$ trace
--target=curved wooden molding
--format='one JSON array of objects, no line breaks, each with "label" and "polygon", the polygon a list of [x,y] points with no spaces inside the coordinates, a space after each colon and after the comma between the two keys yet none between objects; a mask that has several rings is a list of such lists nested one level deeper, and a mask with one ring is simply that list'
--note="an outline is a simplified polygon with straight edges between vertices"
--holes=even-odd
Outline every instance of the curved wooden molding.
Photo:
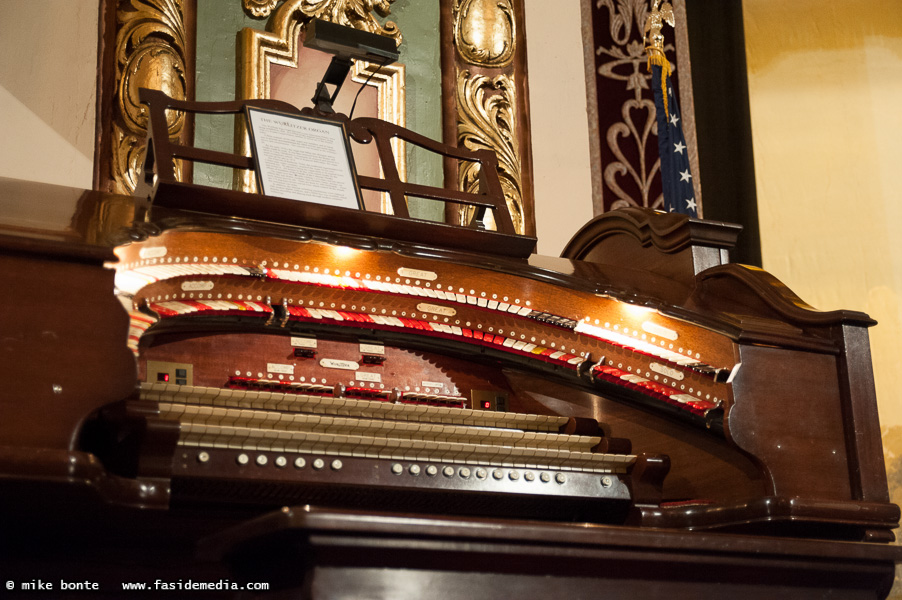
[{"label": "curved wooden molding", "polygon": [[733,247],[742,228],[740,226],[711,221],[693,220],[686,216],[673,213],[666,213],[638,207],[628,207],[601,214],[591,220],[575,234],[562,253],[563,258],[582,259],[606,239],[611,236],[625,234],[631,236],[643,247],[651,247],[663,253],[675,253],[694,245],[728,250]]},{"label": "curved wooden molding", "polygon": [[[847,310],[820,311],[806,303],[783,283],[771,274],[757,267],[738,264],[727,264],[711,268],[699,274],[697,288],[691,300],[701,305],[714,307],[727,312],[736,312],[741,307],[749,311],[752,316],[775,319],[800,328],[824,328],[844,325],[873,326],[877,323],[865,313]],[[734,298],[732,307],[724,307],[727,298]]]}]

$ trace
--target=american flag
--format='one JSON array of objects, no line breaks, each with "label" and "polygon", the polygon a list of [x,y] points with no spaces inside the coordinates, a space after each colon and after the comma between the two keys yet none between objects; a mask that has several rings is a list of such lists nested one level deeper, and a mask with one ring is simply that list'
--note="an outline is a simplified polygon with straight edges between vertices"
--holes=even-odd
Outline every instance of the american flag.
[{"label": "american flag", "polygon": [[[698,213],[693,186],[688,153],[682,129],[677,101],[669,74],[662,72],[662,67],[652,63],[652,88],[654,92],[658,131],[658,139],[664,200],[664,211],[686,214],[692,217],[698,217]],[[666,87],[667,100],[665,105],[664,92]]]}]

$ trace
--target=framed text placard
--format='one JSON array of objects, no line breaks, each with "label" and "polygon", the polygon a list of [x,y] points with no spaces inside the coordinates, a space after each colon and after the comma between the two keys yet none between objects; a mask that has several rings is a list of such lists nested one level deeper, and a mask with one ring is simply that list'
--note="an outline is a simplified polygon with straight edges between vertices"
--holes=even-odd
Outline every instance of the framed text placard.
[{"label": "framed text placard", "polygon": [[248,126],[260,192],[267,195],[339,207],[359,209],[363,206],[349,141],[343,124],[335,121],[251,107],[246,107]]}]

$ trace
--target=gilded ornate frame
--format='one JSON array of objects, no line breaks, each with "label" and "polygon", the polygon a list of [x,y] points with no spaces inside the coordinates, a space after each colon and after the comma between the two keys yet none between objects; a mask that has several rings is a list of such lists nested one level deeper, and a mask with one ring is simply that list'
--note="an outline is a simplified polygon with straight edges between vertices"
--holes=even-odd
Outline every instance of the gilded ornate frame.
[{"label": "gilded ornate frame", "polygon": [[[314,16],[324,17],[305,9],[310,0],[289,0],[273,11],[264,32],[247,27],[240,31],[237,40],[237,79],[236,100],[271,99],[270,74],[272,65],[281,65],[297,69],[300,49],[298,42],[300,32]],[[405,66],[399,63],[381,67],[375,74],[376,64],[355,62],[351,75],[353,82],[374,86],[378,96],[378,117],[401,127],[406,127]],[[402,140],[395,138],[391,142],[401,180],[406,180],[406,143]],[[257,186],[252,172],[236,173],[235,188],[253,193]],[[249,149],[247,133],[242,122],[236,125],[236,151],[247,156]],[[391,214],[391,205],[384,193],[381,204],[383,213]],[[382,31],[400,40],[400,33],[393,26]]]},{"label": "gilded ornate frame", "polygon": [[[496,0],[489,2],[474,0],[440,0],[442,48],[442,79],[444,142],[468,148],[493,150],[498,158],[498,169],[508,208],[518,234],[535,235],[535,220],[528,90],[526,65],[525,10],[522,0]],[[463,167],[445,162],[445,181],[455,181],[461,190],[474,189],[479,171],[473,167]],[[451,208],[447,216],[449,222],[468,223],[472,217],[472,211]]]}]

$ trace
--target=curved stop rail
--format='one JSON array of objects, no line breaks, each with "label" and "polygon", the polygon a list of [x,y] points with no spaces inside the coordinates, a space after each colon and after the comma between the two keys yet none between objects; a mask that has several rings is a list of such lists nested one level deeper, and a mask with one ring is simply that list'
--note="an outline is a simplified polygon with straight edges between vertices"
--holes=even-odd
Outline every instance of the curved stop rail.
[{"label": "curved stop rail", "polygon": [[[143,88],[139,91],[140,102],[148,106],[148,143],[144,166],[135,191],[136,196],[153,197],[160,185],[177,183],[173,160],[182,159],[235,168],[254,170],[255,158],[174,143],[169,137],[166,110],[177,110],[191,113],[244,115],[245,107],[258,107],[292,114],[314,116],[344,123],[350,136],[359,143],[368,144],[375,141],[384,178],[357,175],[360,188],[389,193],[395,217],[410,218],[406,200],[407,195],[476,207],[476,215],[492,210],[498,233],[516,235],[499,179],[495,154],[488,150],[469,150],[444,144],[383,120],[365,117],[349,120],[345,115],[322,113],[311,108],[299,109],[285,102],[274,100],[254,100],[223,102],[197,102],[177,100],[160,91]],[[479,163],[479,192],[473,193],[405,182],[400,179],[390,141],[396,137],[448,158]],[[467,227],[475,229],[478,220],[475,216]]]}]

